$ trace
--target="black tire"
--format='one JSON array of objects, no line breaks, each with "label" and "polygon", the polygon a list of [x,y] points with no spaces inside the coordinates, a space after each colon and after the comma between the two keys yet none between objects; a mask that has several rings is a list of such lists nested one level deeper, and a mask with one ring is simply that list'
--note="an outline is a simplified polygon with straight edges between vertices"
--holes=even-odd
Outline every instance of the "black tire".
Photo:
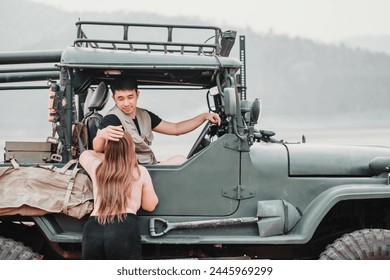
[{"label": "black tire", "polygon": [[390,230],[380,229],[363,229],[343,235],[342,237],[336,240],[331,244],[327,246],[325,251],[321,253],[319,259],[322,260],[383,260],[390,260]]},{"label": "black tire", "polygon": [[14,241],[14,240],[6,238],[0,236],[0,260],[35,260],[42,259],[42,256],[32,251],[31,248],[25,246],[23,243]]}]

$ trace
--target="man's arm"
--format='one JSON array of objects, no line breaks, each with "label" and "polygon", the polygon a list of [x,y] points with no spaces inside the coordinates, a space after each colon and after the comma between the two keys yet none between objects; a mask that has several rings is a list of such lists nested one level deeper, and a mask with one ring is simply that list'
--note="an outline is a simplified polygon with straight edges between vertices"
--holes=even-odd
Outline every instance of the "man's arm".
[{"label": "man's arm", "polygon": [[162,120],[159,125],[154,128],[153,131],[164,134],[171,135],[179,135],[189,133],[197,128],[206,121],[209,121],[213,123],[218,123],[220,126],[221,120],[218,114],[214,113],[203,113],[193,118],[183,121],[177,123],[173,123]]}]

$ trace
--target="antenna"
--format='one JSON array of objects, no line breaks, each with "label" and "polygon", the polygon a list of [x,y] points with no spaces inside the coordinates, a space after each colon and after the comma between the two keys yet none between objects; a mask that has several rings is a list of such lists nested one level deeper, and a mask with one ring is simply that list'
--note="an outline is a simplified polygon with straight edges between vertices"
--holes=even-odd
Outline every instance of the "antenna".
[{"label": "antenna", "polygon": [[240,68],[240,76],[239,74],[240,85],[239,89],[240,89],[241,100],[246,100],[246,64],[245,41],[245,37],[244,35],[240,35],[239,40],[240,38],[240,61],[242,62],[242,66]]}]

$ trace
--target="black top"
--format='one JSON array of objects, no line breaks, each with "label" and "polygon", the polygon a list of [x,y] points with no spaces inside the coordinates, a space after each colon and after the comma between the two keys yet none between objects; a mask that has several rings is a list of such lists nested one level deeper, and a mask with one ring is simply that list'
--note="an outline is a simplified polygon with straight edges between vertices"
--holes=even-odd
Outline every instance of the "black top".
[{"label": "black top", "polygon": [[[123,125],[121,123],[121,122],[117,116],[113,114],[109,114],[109,115],[104,116],[99,126],[100,131],[101,130],[110,125],[115,126]],[[162,120],[162,119],[153,113],[147,110],[146,110],[150,116],[151,118],[151,125],[152,129],[159,125]],[[141,135],[140,130],[137,118],[133,119],[139,133]]]}]

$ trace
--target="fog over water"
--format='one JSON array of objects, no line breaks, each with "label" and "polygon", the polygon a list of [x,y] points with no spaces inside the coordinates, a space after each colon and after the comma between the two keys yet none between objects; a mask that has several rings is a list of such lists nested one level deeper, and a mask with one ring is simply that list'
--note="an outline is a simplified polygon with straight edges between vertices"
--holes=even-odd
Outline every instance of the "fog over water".
[{"label": "fog over water", "polygon": [[[390,131],[388,117],[381,121],[360,116],[349,115],[345,116],[337,115],[328,117],[327,121],[313,118],[309,115],[305,116],[298,115],[284,116],[276,116],[267,107],[263,101],[262,112],[255,128],[274,131],[276,139],[291,143],[302,142],[302,135],[306,138],[306,143],[317,143],[351,145],[361,145],[390,146]],[[51,136],[51,124],[47,120],[47,99],[46,90],[42,90],[18,94],[13,91],[5,93],[5,97],[1,103],[1,107],[13,107],[12,114],[0,119],[0,154],[4,151],[5,141],[35,141],[44,142],[48,136]],[[182,94],[176,93],[163,93],[168,97],[175,99],[175,103],[161,103],[161,92],[141,91],[139,106],[146,108],[155,113],[165,120],[174,122],[189,118],[208,110],[205,100],[205,93]],[[155,139],[152,146],[159,160],[178,154],[187,155],[203,127],[203,124],[200,128],[186,135],[176,136],[168,136],[155,133]],[[110,100],[102,112],[103,115],[115,104]],[[31,107],[28,101],[31,97],[37,104]]]},{"label": "fog over water", "polygon": [[[286,129],[275,130],[277,139],[283,139],[284,141],[293,143],[302,141],[302,134],[306,139],[306,143],[314,143],[350,145],[363,145],[386,146],[390,148],[390,129],[386,128],[360,128],[334,129],[308,128],[294,129],[284,128]],[[180,136],[170,136],[155,134],[155,139],[152,147],[155,152],[158,159],[163,159],[178,154],[187,155],[200,132],[199,129],[189,134]],[[20,130],[15,133],[10,133],[8,138],[7,135],[0,135],[0,145],[1,153],[3,153],[5,141],[45,141],[49,133],[40,132],[40,133],[27,133]]]},{"label": "fog over water", "polygon": [[[276,139],[291,143],[302,142],[302,135],[306,139],[306,143],[353,145],[363,145],[386,146],[390,148],[390,130],[388,126],[346,126],[344,125],[320,123],[314,124],[308,124],[296,122],[279,122],[275,122],[262,115],[255,128],[274,131]],[[0,150],[3,154],[5,141],[45,141],[48,136],[51,136],[51,124],[46,119],[46,114],[40,117],[32,113],[26,122],[21,120],[8,131],[0,130]],[[155,133],[155,138],[152,147],[156,154],[157,158],[161,160],[170,156],[178,154],[187,155],[203,127],[203,126],[186,135],[176,136],[168,136]],[[205,110],[207,108],[199,108],[194,111],[192,107],[191,110],[177,110],[178,115],[175,117],[172,115],[167,116],[162,115],[160,116],[170,121],[179,121],[183,118],[189,118]],[[113,104],[109,103],[107,109]],[[157,107],[156,105],[151,107]]]}]

